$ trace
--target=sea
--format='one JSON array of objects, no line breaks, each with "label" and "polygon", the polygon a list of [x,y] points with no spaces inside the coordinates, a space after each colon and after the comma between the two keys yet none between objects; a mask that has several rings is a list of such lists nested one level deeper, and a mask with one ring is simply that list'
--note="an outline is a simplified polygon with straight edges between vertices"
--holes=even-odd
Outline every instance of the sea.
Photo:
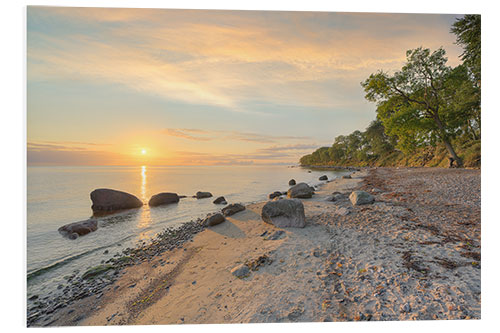
[{"label": "sea", "polygon": [[[224,196],[227,202],[247,204],[267,200],[269,193],[288,190],[288,180],[293,179],[313,185],[324,183],[317,179],[322,175],[327,175],[330,180],[339,177],[349,172],[329,169],[323,170],[284,166],[184,166],[180,167],[138,166],[131,167],[115,166],[50,167],[28,166],[27,171],[27,296],[49,297],[56,296],[68,275],[82,273],[119,253],[127,247],[135,247],[144,241],[148,242],[158,233],[169,227],[176,227],[219,210],[224,206],[212,204],[217,196]],[[98,230],[71,241],[59,234],[58,228],[66,224],[87,219],[92,216],[90,193],[96,188],[108,188],[132,193],[147,204],[142,207],[98,218]],[[179,203],[150,208],[147,203],[151,196],[161,192],[172,192],[186,196]],[[199,199],[191,197],[198,191],[207,191],[213,194],[213,198]]]}]

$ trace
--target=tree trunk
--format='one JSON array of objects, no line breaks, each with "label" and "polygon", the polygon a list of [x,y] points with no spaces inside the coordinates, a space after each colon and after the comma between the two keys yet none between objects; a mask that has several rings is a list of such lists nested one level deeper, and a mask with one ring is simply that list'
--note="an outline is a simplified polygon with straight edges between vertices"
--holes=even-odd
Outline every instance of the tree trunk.
[{"label": "tree trunk", "polygon": [[440,131],[440,135],[443,142],[444,143],[447,150],[451,156],[457,164],[457,167],[462,167],[463,165],[462,161],[458,156],[452,146],[449,140],[444,127],[438,115],[436,113],[433,117]]}]

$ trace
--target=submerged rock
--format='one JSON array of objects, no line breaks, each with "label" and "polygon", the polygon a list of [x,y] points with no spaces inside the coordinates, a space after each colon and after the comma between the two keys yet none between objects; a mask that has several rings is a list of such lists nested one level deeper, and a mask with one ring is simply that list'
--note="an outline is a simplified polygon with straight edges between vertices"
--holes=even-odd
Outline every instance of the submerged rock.
[{"label": "submerged rock", "polygon": [[305,227],[305,215],[303,203],[297,199],[282,199],[284,200],[270,201],[263,206],[261,216],[264,222],[275,225],[277,227],[298,227],[302,228]]},{"label": "submerged rock", "polygon": [[107,213],[111,212],[125,209],[138,208],[143,206],[143,202],[133,195],[128,193],[111,189],[107,189],[97,189],[91,192],[90,196],[92,203],[92,209],[94,213]]},{"label": "submerged rock", "polygon": [[91,279],[101,274],[106,272],[111,269],[112,269],[116,268],[112,265],[101,265],[94,267],[85,272],[82,276],[82,279],[86,280],[87,279]]},{"label": "submerged rock", "polygon": [[204,192],[198,191],[195,195],[195,196],[197,199],[206,198],[212,197],[212,194],[209,192]]},{"label": "submerged rock", "polygon": [[282,195],[283,194],[279,191],[276,191],[274,192],[270,194],[269,194],[268,198],[271,199],[275,199],[273,198],[278,197]]},{"label": "submerged rock", "polygon": [[90,220],[81,221],[68,224],[61,227],[58,230],[60,234],[71,239],[75,239],[79,237],[87,234],[94,231],[98,228],[97,220],[93,219],[88,219]]},{"label": "submerged rock", "polygon": [[350,200],[353,205],[355,205],[372,204],[374,201],[374,197],[370,194],[366,192],[362,191],[353,191],[349,197]]},{"label": "submerged rock", "polygon": [[179,202],[179,197],[176,193],[172,193],[164,192],[165,193],[160,193],[152,196],[149,201],[149,206],[157,206],[167,204],[175,203]]},{"label": "submerged rock", "polygon": [[222,196],[221,196],[217,198],[212,202],[215,204],[227,204],[227,203],[226,199]]},{"label": "submerged rock", "polygon": [[314,188],[310,187],[308,184],[304,183],[300,183],[294,186],[293,186],[288,190],[287,195],[288,198],[311,198],[314,193]]},{"label": "submerged rock", "polygon": [[241,204],[237,203],[235,204],[231,204],[227,206],[222,209],[222,214],[223,212],[224,216],[230,216],[235,214],[238,212],[245,210],[245,206]]},{"label": "submerged rock", "polygon": [[320,177],[319,178],[320,181],[324,181],[328,180],[328,177],[325,175],[324,175]]},{"label": "submerged rock", "polygon": [[225,217],[220,213],[217,213],[209,216],[203,220],[202,224],[205,226],[213,226],[224,222],[225,221]]}]

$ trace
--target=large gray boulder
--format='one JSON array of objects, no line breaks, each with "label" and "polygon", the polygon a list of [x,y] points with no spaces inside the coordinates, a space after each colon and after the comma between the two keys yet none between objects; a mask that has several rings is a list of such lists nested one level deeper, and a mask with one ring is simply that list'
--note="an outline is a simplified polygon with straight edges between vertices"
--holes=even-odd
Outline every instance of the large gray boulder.
[{"label": "large gray boulder", "polygon": [[198,191],[195,196],[197,199],[206,198],[212,197],[212,194],[210,192],[206,192]]},{"label": "large gray boulder", "polygon": [[179,202],[179,197],[176,193],[172,193],[164,192],[165,193],[161,193],[153,195],[150,199],[148,203],[151,207],[167,204],[175,203]]},{"label": "large gray boulder", "polygon": [[204,219],[202,223],[202,224],[207,227],[216,225],[224,222],[225,221],[225,217],[220,213],[216,213],[216,214],[211,215]]},{"label": "large gray boulder", "polygon": [[296,227],[301,228],[305,227],[305,215],[303,203],[297,199],[282,199],[284,200],[270,201],[263,206],[261,216],[263,221],[281,228],[290,227]]},{"label": "large gray boulder", "polygon": [[355,205],[372,204],[375,200],[373,196],[370,194],[366,192],[362,191],[354,191],[350,194],[349,198],[352,204]]},{"label": "large gray boulder", "polygon": [[245,206],[241,204],[237,203],[235,204],[231,204],[227,206],[222,209],[222,214],[223,212],[224,216],[230,216],[235,214],[238,212],[245,210]]},{"label": "large gray boulder", "polygon": [[107,189],[97,189],[91,192],[90,196],[92,203],[92,209],[94,214],[105,213],[126,209],[138,208],[143,206],[143,202],[133,195],[128,193],[111,189]]},{"label": "large gray boulder", "polygon": [[288,190],[287,195],[288,198],[311,198],[314,193],[314,188],[310,187],[308,184],[304,183],[300,183],[293,186]]},{"label": "large gray boulder", "polygon": [[98,228],[97,220],[93,219],[88,219],[90,220],[81,221],[68,224],[61,227],[58,230],[60,234],[71,239],[75,239],[79,237],[87,234],[94,231]]}]

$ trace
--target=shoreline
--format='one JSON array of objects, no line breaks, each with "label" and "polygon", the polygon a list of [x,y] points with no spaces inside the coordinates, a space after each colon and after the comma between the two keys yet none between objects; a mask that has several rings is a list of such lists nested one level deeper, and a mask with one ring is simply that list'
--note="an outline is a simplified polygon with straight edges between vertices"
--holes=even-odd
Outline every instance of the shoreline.
[{"label": "shoreline", "polygon": [[[405,206],[403,191],[394,191],[380,177],[379,172],[397,171],[389,168],[365,169],[353,173],[353,179],[336,179],[322,185],[311,199],[302,200],[305,206],[307,223],[304,229],[279,229],[260,220],[260,210],[265,202],[250,204],[246,210],[230,217],[222,224],[205,229],[192,226],[190,232],[180,233],[172,244],[172,231],[166,232],[140,250],[131,250],[125,255],[131,259],[116,259],[120,268],[116,274],[113,268],[94,279],[103,283],[101,291],[95,286],[87,289],[92,294],[58,308],[55,304],[52,312],[32,321],[30,326],[63,326],[86,325],[266,322],[435,319],[480,318],[480,239],[452,239],[443,243],[439,230],[411,225],[415,208]],[[466,286],[457,282],[462,296],[467,295],[467,302],[452,302],[448,307],[435,300],[425,302],[428,295],[414,295],[408,291],[418,287],[425,289],[442,275],[451,280],[451,271],[463,270],[467,276]],[[347,197],[352,189],[366,189],[376,196],[376,204],[353,207]],[[256,262],[257,268],[249,277],[238,279],[231,274],[231,269],[243,262]],[[461,241],[467,249],[459,248],[470,257],[461,256],[459,266],[455,255],[446,257],[436,244],[440,243],[441,248]],[[420,257],[421,248],[434,254],[432,266]],[[334,191],[342,193],[342,199],[335,202],[325,202],[325,198]],[[408,285],[408,290],[397,290],[390,278],[398,280],[399,286]],[[368,292],[366,284],[373,279],[381,283],[373,286],[373,292]],[[399,308],[385,311],[386,302],[395,302]],[[410,245],[403,243],[422,236],[427,232],[426,238]],[[283,234],[277,239],[270,239],[269,235],[281,230]],[[454,172],[459,169],[437,169],[445,173]],[[382,257],[372,255],[378,247]],[[350,212],[345,215],[339,211],[342,207]],[[473,292],[463,292],[471,284]],[[418,309],[421,303],[428,305],[424,309]],[[474,294],[479,283],[479,296]],[[399,173],[412,172],[402,168]],[[380,224],[392,231],[382,230]]]}]

